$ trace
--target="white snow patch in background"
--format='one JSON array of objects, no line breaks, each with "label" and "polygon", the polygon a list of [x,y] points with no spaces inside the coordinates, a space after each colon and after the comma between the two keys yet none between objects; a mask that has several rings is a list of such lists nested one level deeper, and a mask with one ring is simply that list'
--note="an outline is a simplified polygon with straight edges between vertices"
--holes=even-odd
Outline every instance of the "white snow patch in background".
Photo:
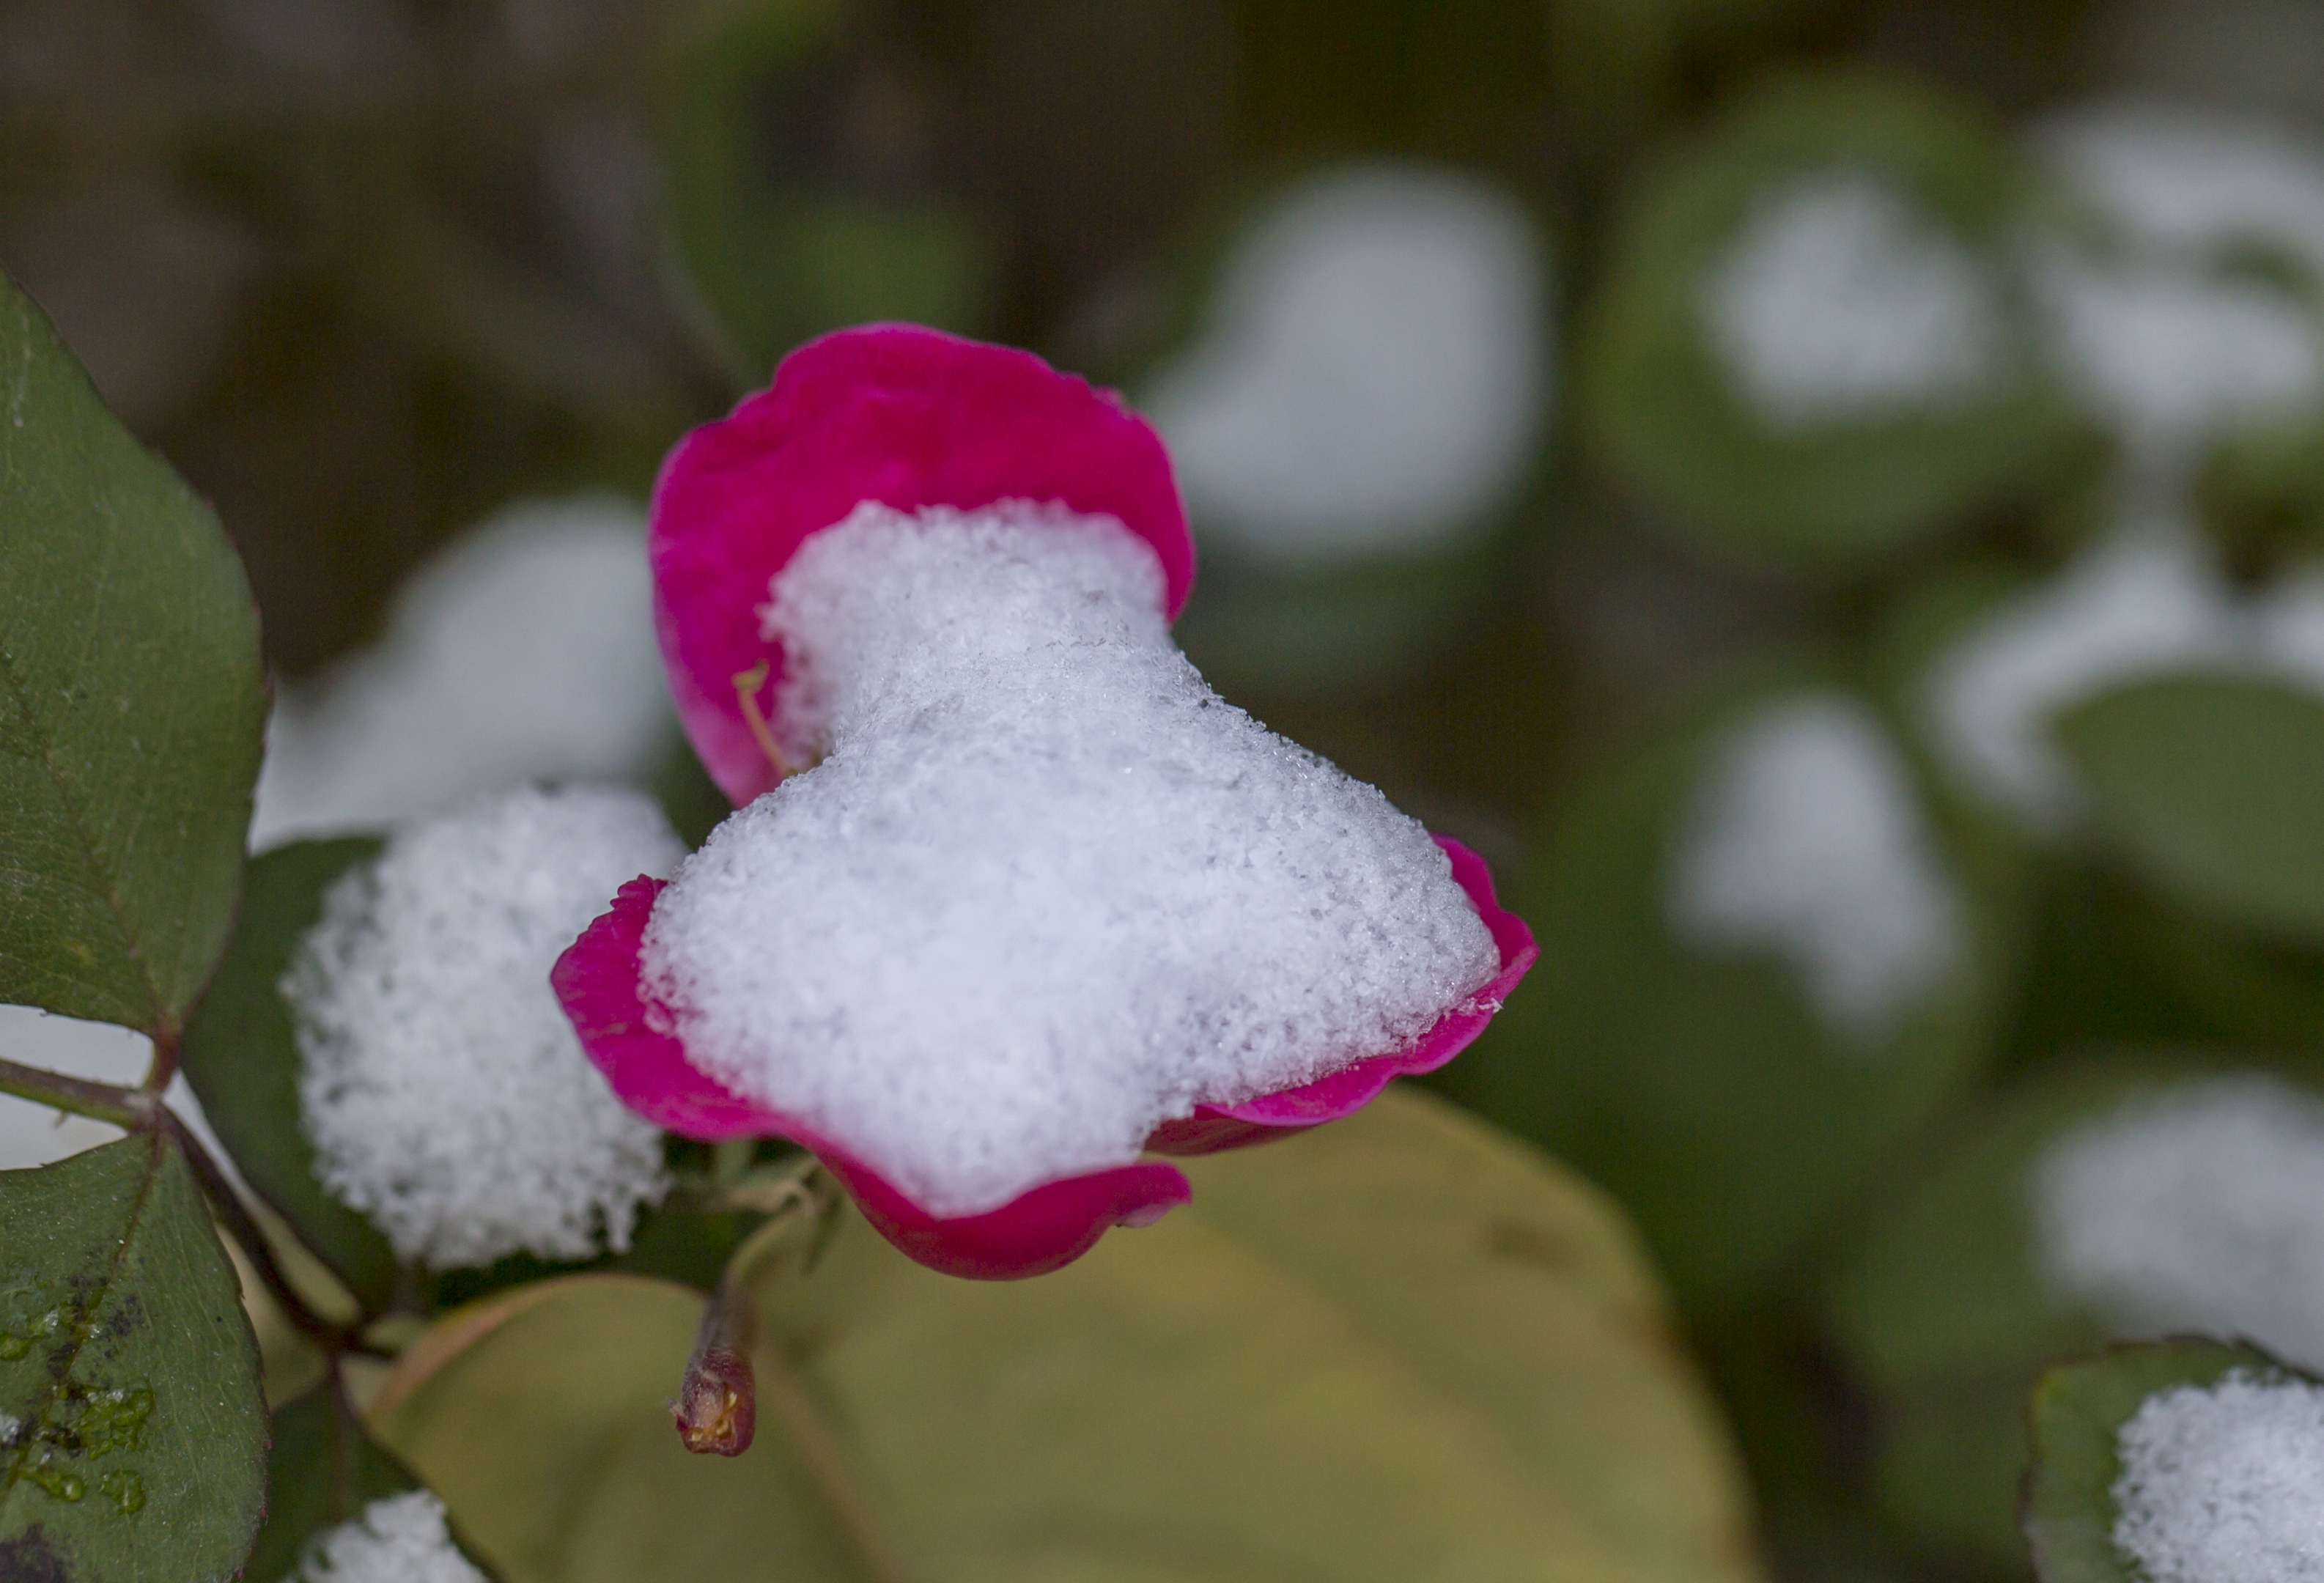
[{"label": "white snow patch in background", "polygon": [[991,1210],[1041,1182],[1133,1161],[1153,1127],[1204,1101],[1233,1103],[1406,1045],[1491,977],[1499,959],[1488,932],[1426,832],[1380,796],[1219,700],[1168,638],[1154,554],[1112,520],[1010,502],[966,515],[938,508],[908,517],[872,504],[809,540],[775,583],[762,617],[794,667],[793,705],[821,724],[828,755],[724,822],[659,898],[644,944],[646,983],[674,1014],[692,1059],[738,1091],[805,1120],[864,1158],[922,1206],[946,1217]]},{"label": "white snow patch in background", "polygon": [[1737,234],[1699,283],[1699,308],[1712,347],[1748,405],[1776,429],[1886,419],[1906,412],[1941,413],[1970,402],[1991,386],[2000,364],[2000,322],[1990,283],[1969,253],[1886,182],[1863,170],[1833,170],[1799,178],[1758,198]]},{"label": "white snow patch in background", "polygon": [[2029,1176],[2040,1272],[2053,1289],[2104,1314],[2123,1334],[2153,1336],[2182,1330],[2250,1339],[2292,1362],[2324,1367],[2324,1101],[2264,1076],[2248,1075],[2203,1081],[2134,1101],[2061,1133],[2043,1148]]},{"label": "white snow patch in background", "polygon": [[2116,248],[2077,251],[2060,240],[2036,253],[2035,281],[2052,315],[2057,356],[2070,383],[2122,438],[2136,464],[2176,484],[2200,446],[2230,427],[2268,415],[2308,410],[2324,395],[2324,356],[2312,308],[2295,293],[2258,279],[2221,273],[2221,253],[2237,244],[2271,244],[2324,272],[2324,161],[2314,149],[2270,127],[2146,104],[2097,106],[2061,117],[2034,133],[2034,148],[2117,230]]},{"label": "white snow patch in background", "polygon": [[2111,1490],[2117,1514],[2111,1537],[2120,1554],[2135,1561],[2150,1583],[2316,1583],[2324,1578],[2324,1387],[2292,1379],[2261,1379],[2237,1369],[2208,1388],[2181,1385],[2150,1395],[2117,1433],[2120,1472]]},{"label": "white snow patch in background", "polygon": [[1667,900],[1675,932],[1704,946],[1734,950],[1770,949],[1790,959],[1821,1016],[1856,1042],[1877,1045],[1907,1014],[1960,970],[1967,957],[1963,902],[1941,863],[1903,758],[1869,708],[1840,694],[1809,694],[1764,706],[1721,742],[1680,837]]},{"label": "white snow patch in background", "polygon": [[313,681],[285,687],[273,712],[250,842],[256,850],[303,835],[369,828],[447,810],[480,793],[529,779],[618,778],[642,771],[676,732],[655,638],[641,512],[610,496],[518,504],[497,514],[423,566],[397,594],[381,642]]},{"label": "white snow patch in background", "polygon": [[2056,835],[2080,815],[2081,798],[2070,759],[2049,731],[2056,716],[2116,686],[2163,675],[2201,672],[2284,680],[2324,693],[2324,566],[2298,566],[2252,595],[2239,598],[2217,568],[2208,545],[2186,523],[2149,519],[2094,545],[2049,582],[2005,603],[1940,656],[1923,679],[1922,693],[1937,743],[1962,782],[2038,832]]},{"label": "white snow patch in background", "polygon": [[1373,167],[1332,172],[1300,186],[1240,243],[1226,266],[1204,341],[1157,378],[1142,406],[1167,438],[1193,514],[1204,532],[1259,557],[1293,560],[1434,545],[1457,537],[1508,496],[1525,474],[1546,400],[1545,268],[1533,225],[1512,198],[1471,178],[1422,168]]},{"label": "white snow patch in background", "polygon": [[2255,281],[2213,278],[2152,263],[2097,264],[2055,251],[2044,253],[2035,279],[2052,317],[2057,354],[2071,385],[2093,411],[2113,428],[2134,455],[2165,468],[2181,465],[2189,449],[2240,424],[2312,407],[2324,385],[2324,356],[2310,313],[2282,290]]},{"label": "white snow patch in background", "polygon": [[2080,811],[2070,760],[2048,733],[2052,719],[2072,705],[2131,679],[2229,658],[2236,648],[2233,599],[2200,540],[2179,525],[2149,524],[2125,532],[2093,548],[2051,582],[2006,603],[1937,660],[1925,682],[1925,694],[1937,740],[1967,783],[2040,831],[2059,831]]},{"label": "white snow patch in background", "polygon": [[2199,251],[2239,240],[2279,243],[2324,266],[2324,152],[2268,122],[2226,117],[2158,102],[2132,102],[2097,105],[2059,117],[2035,131],[2035,147],[2123,227],[2150,244]]},{"label": "white snow patch in background", "polygon": [[357,1519],[334,1527],[314,1539],[298,1571],[281,1583],[487,1583],[483,1574],[460,1553],[450,1536],[444,1503],[431,1492],[415,1490],[370,1502]]},{"label": "white snow patch in background", "polygon": [[453,814],[399,827],[378,859],[339,880],[281,983],[300,1023],[303,1117],[325,1184],[382,1228],[400,1253],[443,1268],[482,1264],[522,1248],[547,1258],[580,1258],[626,1246],[637,1206],[664,1191],[659,1133],[622,1106],[587,1060],[548,981],[554,961],[631,879],[669,873],[682,853],[656,805],[641,794],[610,787],[498,793]]}]

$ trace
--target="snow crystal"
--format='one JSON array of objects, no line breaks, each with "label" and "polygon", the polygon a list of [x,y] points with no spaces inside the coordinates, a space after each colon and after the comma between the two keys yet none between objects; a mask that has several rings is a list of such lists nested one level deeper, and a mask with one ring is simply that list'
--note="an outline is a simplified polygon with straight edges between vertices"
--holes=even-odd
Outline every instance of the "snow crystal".
[{"label": "snow crystal", "polygon": [[2049,721],[2072,705],[2124,682],[2204,662],[2226,662],[2237,649],[2236,615],[2230,593],[2193,535],[2177,525],[2146,524],[2098,545],[2055,580],[2007,603],[1940,658],[1926,679],[1926,699],[1938,740],[1965,780],[2038,829],[2057,830],[2079,810],[2070,763],[2048,733]]},{"label": "snow crystal", "polygon": [[2116,1443],[2121,1470],[2111,1490],[2116,1509],[2112,1542],[2153,1583],[2318,1583],[2324,1578],[2324,1387],[2289,1378],[2261,1378],[2237,1369],[2208,1388],[2183,1384],[2150,1395],[2119,1431]]},{"label": "snow crystal", "polygon": [[2324,1102],[2266,1077],[2242,1076],[2201,1082],[2135,1101],[2062,1133],[2044,1148],[2030,1173],[2038,1261],[2044,1279],[2062,1293],[2099,1311],[2126,1333],[2153,1335],[2184,1330],[2248,1338],[2294,1361],[2324,1367]]},{"label": "snow crystal", "polygon": [[1423,169],[1380,167],[1332,172],[1296,189],[1240,246],[1227,266],[1209,330],[1201,345],[1159,379],[1143,406],[1169,441],[1180,483],[1203,529],[1253,554],[1289,560],[1433,544],[1458,535],[1507,495],[1523,474],[1541,415],[1546,364],[1543,266],[1530,222],[1508,197],[1470,179]]},{"label": "snow crystal", "polygon": [[675,734],[653,630],[641,521],[635,508],[606,497],[521,504],[500,513],[426,566],[399,592],[382,642],[315,681],[284,688],[271,722],[251,840],[256,849],[306,834],[367,828],[444,811],[482,793],[531,778],[616,778],[640,771]]},{"label": "snow crystal", "polygon": [[326,1185],[380,1225],[401,1253],[444,1267],[480,1264],[522,1248],[545,1257],[576,1258],[626,1246],[636,1206],[662,1192],[659,1134],[622,1107],[586,1059],[547,980],[555,960],[631,879],[669,871],[682,852],[653,802],[626,789],[577,787],[509,791],[396,831],[378,859],[336,884],[281,985],[299,1016],[304,1118]]},{"label": "snow crystal", "polygon": [[1860,1043],[1876,1043],[1958,971],[1965,958],[1963,905],[1936,851],[1903,759],[1868,707],[1841,695],[1796,695],[1756,712],[1721,745],[1676,849],[1668,901],[1672,922],[1681,935],[1716,948],[1775,950],[1794,962],[1817,1009],[1830,1023]]},{"label": "snow crystal", "polygon": [[487,1583],[483,1574],[460,1553],[450,1536],[444,1503],[430,1492],[417,1490],[370,1502],[357,1519],[330,1529],[313,1540],[299,1570],[282,1583]]},{"label": "snow crystal", "polygon": [[872,503],[807,542],[761,612],[796,675],[789,698],[827,753],[724,824],[659,899],[644,941],[647,980],[704,1069],[853,1149],[924,1206],[946,1216],[989,1210],[1042,1181],[1130,1161],[1162,1119],[1289,1086],[1409,1042],[1491,977],[1498,957],[1489,935],[1424,829],[1365,787],[1219,700],[1167,637],[1157,557],[1115,520],[1010,502],[966,515],[936,507],[910,518]]},{"label": "snow crystal", "polygon": [[1998,316],[1987,281],[1967,252],[1882,180],[1867,172],[1840,169],[1803,177],[1758,198],[1732,241],[1701,281],[1699,305],[1711,345],[1748,404],[1774,428],[1795,428],[1958,408],[1991,385],[2001,353]]}]

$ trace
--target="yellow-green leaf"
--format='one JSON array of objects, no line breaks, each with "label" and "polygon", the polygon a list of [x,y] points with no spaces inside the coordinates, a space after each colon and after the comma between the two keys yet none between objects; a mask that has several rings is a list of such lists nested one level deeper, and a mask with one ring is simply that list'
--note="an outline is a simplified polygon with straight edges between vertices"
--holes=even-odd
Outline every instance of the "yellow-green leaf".
[{"label": "yellow-green leaf", "polygon": [[1741,1583],[1756,1576],[1743,1496],[1730,1451],[1630,1232],[1603,1199],[1545,1161],[1434,1100],[1393,1092],[1359,1117],[1268,1148],[1192,1163],[1196,1201],[1148,1231],[1117,1233],[1066,1272],[1016,1284],[956,1282],[910,1265],[850,1216],[816,1272],[762,1287],[759,1444],[734,1461],[684,1454],[667,1413],[702,1305],[695,1293],[628,1276],[586,1276],[544,1284],[447,1319],[401,1361],[374,1411],[382,1438],[420,1472],[513,1583],[613,1583],[692,1576],[798,1580],[871,1577],[845,1514],[853,1498],[908,1578],[963,1583],[1305,1579]]}]

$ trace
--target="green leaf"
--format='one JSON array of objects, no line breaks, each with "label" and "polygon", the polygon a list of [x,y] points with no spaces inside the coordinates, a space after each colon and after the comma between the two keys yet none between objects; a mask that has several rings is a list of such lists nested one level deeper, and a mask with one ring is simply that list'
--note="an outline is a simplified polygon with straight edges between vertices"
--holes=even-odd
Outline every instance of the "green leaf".
[{"label": "green leaf", "polygon": [[1543,954],[1530,981],[1475,1048],[1443,1071],[1440,1085],[1483,1113],[1536,1140],[1612,1192],[1638,1220],[1661,1267],[1689,1307],[1749,1295],[1848,1207],[1884,1159],[1960,1093],[1986,1055],[2001,940],[1959,844],[1937,843],[1965,904],[1969,952],[1959,971],[1872,1039],[1836,1028],[1814,1008],[1796,969],[1768,953],[1713,950],[1676,937],[1666,915],[1671,863],[1720,745],[1737,724],[1781,695],[1767,686],[1683,722],[1579,786],[1512,889],[1511,907],[1533,924]]},{"label": "green leaf", "polygon": [[1918,1177],[1888,1188],[1858,1240],[1838,1264],[1826,1287],[1825,1323],[1841,1365],[1869,1397],[1876,1431],[1870,1450],[1875,1502],[1886,1523],[1920,1546],[1979,1567],[2015,1569],[2023,1560],[2015,1503],[2026,1454],[2024,1400],[2044,1367],[2060,1358],[2091,1350],[2109,1336],[2107,1319],[2056,1291],[2042,1273],[2031,1176],[2037,1158],[2067,1129],[2186,1081],[2217,1077],[2218,1070],[2183,1057],[2116,1055],[2056,1069],[2019,1088],[1991,1113],[1973,1118]]},{"label": "green leaf", "polygon": [[[1585,430],[1631,484],[1670,513],[1674,526],[1711,548],[1748,561],[1793,566],[1861,564],[1941,531],[2002,494],[2046,482],[2077,460],[2076,427],[2042,377],[1999,255],[2015,221],[2021,184],[2002,143],[1964,106],[1915,89],[1865,77],[1794,75],[1763,87],[1692,148],[1655,171],[1618,221],[1606,282],[1587,309],[1577,352],[1576,401]],[[1833,170],[1870,172],[1886,180],[1958,243],[1985,276],[2004,317],[2003,352],[1989,387],[1960,404],[1784,428],[1772,427],[1733,391],[1702,327],[1701,282],[1762,198],[1800,176]]]},{"label": "green leaf", "polygon": [[2116,1514],[2111,1490],[2121,1471],[2117,1451],[2118,1431],[2150,1395],[2176,1385],[2209,1386],[2237,1368],[2264,1378],[2307,1378],[2256,1348],[2200,1339],[2175,1339],[2157,1344],[2112,1348],[2097,1359],[2053,1369],[2042,1379],[2030,1404],[2034,1458],[2025,1483],[2024,1528],[2041,1583],[2147,1583],[2142,1572],[2121,1556],[2111,1541]]},{"label": "green leaf", "polygon": [[212,1583],[236,1576],[258,1527],[263,1495],[266,1423],[255,1344],[233,1271],[183,1157],[164,1133],[134,1135],[39,1170],[0,1172],[0,1577],[76,1583]]},{"label": "green leaf", "polygon": [[911,1578],[1018,1583],[1297,1578],[1501,1583],[1533,1578],[1701,1583],[1755,1577],[1738,1470],[1628,1231],[1594,1191],[1438,1101],[1393,1091],[1359,1116],[1273,1146],[1188,1163],[1196,1199],[1150,1230],[1115,1233],[1070,1269],[1022,1284],[959,1282],[912,1265],[848,1213],[816,1272],[761,1286],[758,1444],[741,1459],[688,1458],[667,1412],[703,1308],[698,1293],[633,1277],[595,1275],[541,1284],[445,1320],[399,1362],[374,1408],[381,1436],[422,1471],[514,1583],[606,1583],[693,1576],[861,1578],[834,1489],[851,1489]]},{"label": "green leaf", "polygon": [[217,962],[231,925],[261,749],[266,700],[256,614],[239,562],[211,512],[163,462],[143,450],[107,411],[40,310],[13,285],[0,280],[0,1000],[172,1035]]},{"label": "green leaf", "polygon": [[2223,676],[2181,676],[2116,689],[2073,711],[2059,722],[2058,734],[2076,759],[2104,832],[2153,884],[2182,903],[2255,930],[2324,943],[2324,697],[2289,683]]},{"label": "green leaf", "polygon": [[399,1267],[391,1244],[365,1218],[329,1195],[317,1177],[314,1151],[302,1127],[299,1084],[302,1061],[293,1017],[278,988],[304,934],[318,920],[328,888],[348,870],[375,855],[382,842],[371,837],[293,843],[270,851],[250,862],[241,917],[217,975],[189,1023],[180,1059],[206,1115],[248,1182],[289,1223],[305,1247],[331,1268],[369,1314],[383,1311],[394,1295]]}]

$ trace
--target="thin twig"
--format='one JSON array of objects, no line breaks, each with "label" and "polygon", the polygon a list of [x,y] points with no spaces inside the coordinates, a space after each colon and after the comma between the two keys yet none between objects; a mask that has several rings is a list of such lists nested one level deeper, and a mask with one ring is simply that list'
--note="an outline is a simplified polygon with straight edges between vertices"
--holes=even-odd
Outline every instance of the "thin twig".
[{"label": "thin twig", "polygon": [[152,1053],[147,1072],[141,1086],[146,1092],[158,1095],[167,1089],[178,1072],[180,1035],[174,1032],[164,1032],[152,1037]]},{"label": "thin twig", "polygon": [[147,1127],[159,1104],[152,1094],[94,1081],[0,1059],[0,1091],[132,1130]]},{"label": "thin twig", "polygon": [[335,1323],[318,1314],[287,1280],[263,1233],[244,1206],[229,1181],[189,1127],[168,1108],[156,1104],[158,1123],[181,1148],[221,1222],[243,1250],[265,1287],[294,1327],[323,1347],[327,1354],[352,1350],[374,1356],[387,1356],[364,1340],[355,1328]]}]

